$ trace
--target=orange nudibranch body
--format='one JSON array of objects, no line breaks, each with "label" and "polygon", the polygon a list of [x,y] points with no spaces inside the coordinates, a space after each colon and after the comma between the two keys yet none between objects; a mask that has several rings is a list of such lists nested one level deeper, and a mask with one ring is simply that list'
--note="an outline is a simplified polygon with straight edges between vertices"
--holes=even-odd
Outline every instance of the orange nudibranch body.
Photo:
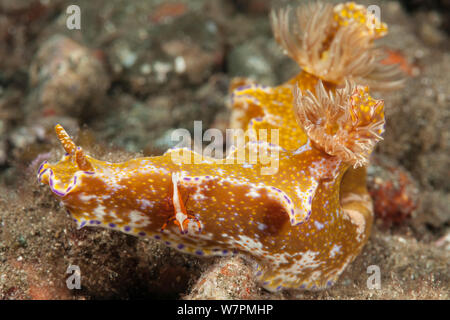
[{"label": "orange nudibranch body", "polygon": [[[260,86],[248,80],[240,80],[232,83],[232,127],[247,130],[252,138],[222,159],[208,158],[186,149],[173,149],[158,157],[139,158],[120,163],[113,163],[97,160],[85,154],[81,148],[76,146],[61,126],[56,126],[56,131],[66,153],[57,164],[42,163],[38,171],[38,180],[47,185],[61,200],[79,226],[100,226],[139,236],[153,237],[178,250],[200,256],[244,254],[258,261],[256,275],[264,288],[273,291],[283,288],[322,289],[332,285],[350,262],[357,256],[368,239],[373,217],[372,203],[365,187],[365,164],[384,130],[384,103],[369,96],[368,88],[354,85],[353,80],[381,88],[395,88],[401,83],[393,69],[379,63],[379,54],[372,42],[387,33],[387,27],[363,7],[352,3],[334,6],[318,4],[297,9],[298,23],[305,30],[291,30],[289,10],[281,10],[272,14],[275,38],[304,70],[298,76],[277,87]],[[255,162],[248,156],[256,151],[270,155],[270,168],[259,158]],[[272,132],[279,133],[279,143],[275,145],[263,141],[271,141]],[[260,134],[260,128],[265,130],[266,140]]]},{"label": "orange nudibranch body", "polygon": [[[38,174],[39,181],[49,185],[51,189],[61,200],[80,227],[96,226],[114,229],[130,234],[164,240],[166,244],[179,250],[200,256],[225,255],[240,253],[252,256],[259,264],[257,275],[264,287],[270,290],[285,288],[323,288],[332,284],[346,266],[358,253],[367,236],[365,221],[357,213],[347,214],[340,205],[340,182],[348,165],[316,148],[309,142],[294,151],[287,151],[279,147],[257,142],[246,145],[248,151],[256,146],[268,149],[270,153],[277,156],[279,167],[274,174],[261,175],[261,163],[239,163],[237,154],[231,154],[225,159],[204,158],[202,164],[184,163],[186,151],[193,159],[194,152],[183,149],[173,149],[158,157],[140,158],[121,163],[104,162],[83,154],[83,161],[76,157],[78,148],[69,150],[58,163],[52,165],[46,162],[41,165]],[[87,171],[79,168],[80,163],[89,163],[91,170]],[[169,210],[167,199],[171,199]]]}]

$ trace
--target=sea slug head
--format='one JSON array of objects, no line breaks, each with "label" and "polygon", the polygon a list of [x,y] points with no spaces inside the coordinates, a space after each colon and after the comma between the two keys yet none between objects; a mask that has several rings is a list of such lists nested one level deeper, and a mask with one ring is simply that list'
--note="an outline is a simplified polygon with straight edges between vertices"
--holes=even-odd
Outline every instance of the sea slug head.
[{"label": "sea slug head", "polygon": [[385,57],[385,51],[373,45],[375,40],[387,34],[387,25],[379,20],[376,14],[364,6],[351,2],[335,5],[314,2],[310,4],[296,7],[294,21],[292,21],[290,7],[280,9],[271,13],[272,27],[275,39],[284,49],[286,54],[296,61],[303,70],[325,81],[338,85],[342,85],[346,78],[353,79],[356,83],[367,85],[373,89],[395,89],[403,86],[404,78],[398,65],[386,65],[381,62]]},{"label": "sea slug head", "polygon": [[39,182],[49,185],[52,191],[57,195],[61,197],[65,196],[74,189],[80,179],[80,175],[93,175],[95,171],[91,158],[85,154],[81,148],[76,146],[62,126],[58,124],[55,128],[57,136],[66,152],[63,156],[60,161],[55,164],[51,164],[46,161],[39,166],[38,173],[38,178]]},{"label": "sea slug head", "polygon": [[345,88],[337,89],[335,93],[327,92],[321,81],[317,84],[315,95],[310,91],[302,92],[295,86],[294,91],[294,110],[299,124],[305,131],[315,146],[330,155],[337,157],[355,168],[367,165],[369,157],[377,142],[381,140],[384,129],[384,101],[372,98],[369,94],[367,87],[357,86],[347,80]]}]

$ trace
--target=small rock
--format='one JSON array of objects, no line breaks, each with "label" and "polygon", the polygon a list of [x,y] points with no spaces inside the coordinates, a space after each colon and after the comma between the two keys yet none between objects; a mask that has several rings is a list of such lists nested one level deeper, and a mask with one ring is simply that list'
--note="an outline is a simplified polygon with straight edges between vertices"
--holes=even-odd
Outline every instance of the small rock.
[{"label": "small rock", "polygon": [[[61,35],[56,35],[51,38],[42,44],[37,54],[30,67],[30,75],[31,85],[38,89],[39,105],[43,114],[79,116],[88,109],[83,108],[87,105],[94,106],[105,93],[109,86],[109,79],[101,62],[91,50],[76,42],[71,39]],[[30,107],[36,107],[33,102]]]},{"label": "small rock", "polygon": [[228,67],[230,75],[234,77],[249,77],[261,84],[273,86],[287,80],[298,72],[299,69],[295,62],[285,56],[273,39],[260,36],[245,42],[235,47],[228,56]]},{"label": "small rock", "polygon": [[407,219],[412,217],[414,212],[418,206],[419,193],[416,183],[407,171],[393,161],[380,157],[376,157],[368,172],[368,186],[369,192],[373,199],[375,216],[386,226],[396,225],[400,225]]},{"label": "small rock", "polygon": [[255,299],[257,296],[257,288],[251,267],[240,257],[232,257],[234,258],[224,259],[213,265],[209,270],[204,273],[193,287],[190,294],[183,299],[194,300],[199,299],[203,300],[208,299],[232,300],[241,299]]}]

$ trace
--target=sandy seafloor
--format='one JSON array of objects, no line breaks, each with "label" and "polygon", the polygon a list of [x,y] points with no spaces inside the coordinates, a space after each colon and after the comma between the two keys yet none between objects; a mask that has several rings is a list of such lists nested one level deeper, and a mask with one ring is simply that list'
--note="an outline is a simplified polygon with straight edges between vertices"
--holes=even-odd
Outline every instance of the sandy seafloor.
[{"label": "sandy seafloor", "polygon": [[[251,272],[251,262],[240,257],[203,259],[182,254],[157,242],[103,229],[85,228],[78,230],[46,186],[40,186],[36,179],[37,165],[44,160],[56,161],[63,153],[54,136],[53,125],[61,122],[89,154],[99,159],[119,161],[142,155],[159,155],[171,146],[168,138],[175,127],[192,129],[194,120],[202,120],[204,128],[227,128],[230,112],[227,107],[229,81],[236,76],[247,76],[267,85],[275,85],[288,79],[299,70],[295,63],[285,56],[272,38],[268,14],[272,4],[268,1],[189,0],[166,2],[154,0],[118,1],[77,1],[82,11],[81,30],[67,30],[65,10],[71,1],[4,1],[0,1],[0,299],[130,299],[134,298],[173,299],[450,299],[450,205],[449,136],[450,61],[448,32],[449,8],[430,1],[416,1],[406,9],[398,2],[369,1],[380,6],[382,19],[388,23],[391,33],[379,43],[392,53],[392,59],[401,62],[407,76],[405,88],[394,92],[374,94],[385,100],[387,122],[385,140],[379,144],[370,167],[368,184],[374,198],[377,215],[370,240],[358,258],[348,267],[334,287],[322,292],[283,291],[274,295],[258,287]],[[66,269],[71,263],[82,269],[82,289],[69,291],[66,286]],[[367,288],[367,267],[378,265],[381,272],[381,289]],[[299,2],[277,1],[276,5],[294,4]]]}]

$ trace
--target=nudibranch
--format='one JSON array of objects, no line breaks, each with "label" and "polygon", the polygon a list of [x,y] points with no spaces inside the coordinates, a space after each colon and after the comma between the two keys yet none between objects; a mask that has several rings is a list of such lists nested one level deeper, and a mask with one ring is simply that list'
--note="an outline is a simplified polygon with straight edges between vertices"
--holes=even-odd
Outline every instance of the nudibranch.
[{"label": "nudibranch", "polygon": [[[247,142],[235,148],[223,159],[209,158],[188,149],[170,149],[163,156],[133,159],[123,163],[110,163],[94,159],[78,148],[60,125],[56,126],[56,133],[66,152],[57,164],[43,163],[37,172],[39,181],[49,186],[71,214],[79,227],[94,226],[109,228],[133,235],[158,239],[178,250],[200,256],[227,255],[242,253],[253,257],[258,263],[256,274],[264,288],[273,291],[283,288],[321,289],[332,285],[345,268],[359,253],[369,237],[373,216],[372,204],[365,185],[365,169],[370,155],[384,130],[383,102],[370,97],[367,85],[383,89],[396,87],[401,83],[394,68],[380,65],[380,51],[373,46],[374,40],[386,34],[388,27],[362,6],[350,3],[335,6],[315,4],[297,9],[298,26],[291,29],[289,9],[272,13],[272,21],[276,39],[302,68],[298,76],[277,87],[264,87],[246,79],[237,79],[232,84],[232,127],[249,131]],[[276,145],[269,143],[272,132],[279,133]],[[253,154],[261,155],[254,162]],[[263,161],[263,153],[270,158]]]},{"label": "nudibranch", "polygon": [[[320,98],[316,98],[311,91],[294,90],[293,112],[300,126],[305,127],[306,142],[295,150],[288,150],[280,146],[261,141],[249,141],[245,146],[245,159],[241,158],[240,148],[233,149],[224,159],[209,158],[185,148],[171,149],[161,156],[134,159],[121,163],[112,163],[94,159],[77,147],[60,125],[56,125],[56,133],[66,152],[57,164],[43,162],[38,171],[38,181],[48,185],[70,213],[79,227],[94,226],[114,229],[133,235],[158,239],[178,250],[200,256],[243,254],[253,257],[258,263],[256,275],[264,288],[273,291],[285,288],[322,289],[332,285],[346,266],[359,252],[367,239],[370,222],[364,215],[367,211],[349,207],[345,211],[342,206],[341,181],[348,168],[364,164],[383,131],[383,102],[370,97],[367,88],[348,83],[345,88],[330,93],[319,80],[315,89]],[[277,166],[270,174],[261,174],[267,164],[258,157],[256,161],[249,161],[249,155],[255,152],[268,154]]]}]

